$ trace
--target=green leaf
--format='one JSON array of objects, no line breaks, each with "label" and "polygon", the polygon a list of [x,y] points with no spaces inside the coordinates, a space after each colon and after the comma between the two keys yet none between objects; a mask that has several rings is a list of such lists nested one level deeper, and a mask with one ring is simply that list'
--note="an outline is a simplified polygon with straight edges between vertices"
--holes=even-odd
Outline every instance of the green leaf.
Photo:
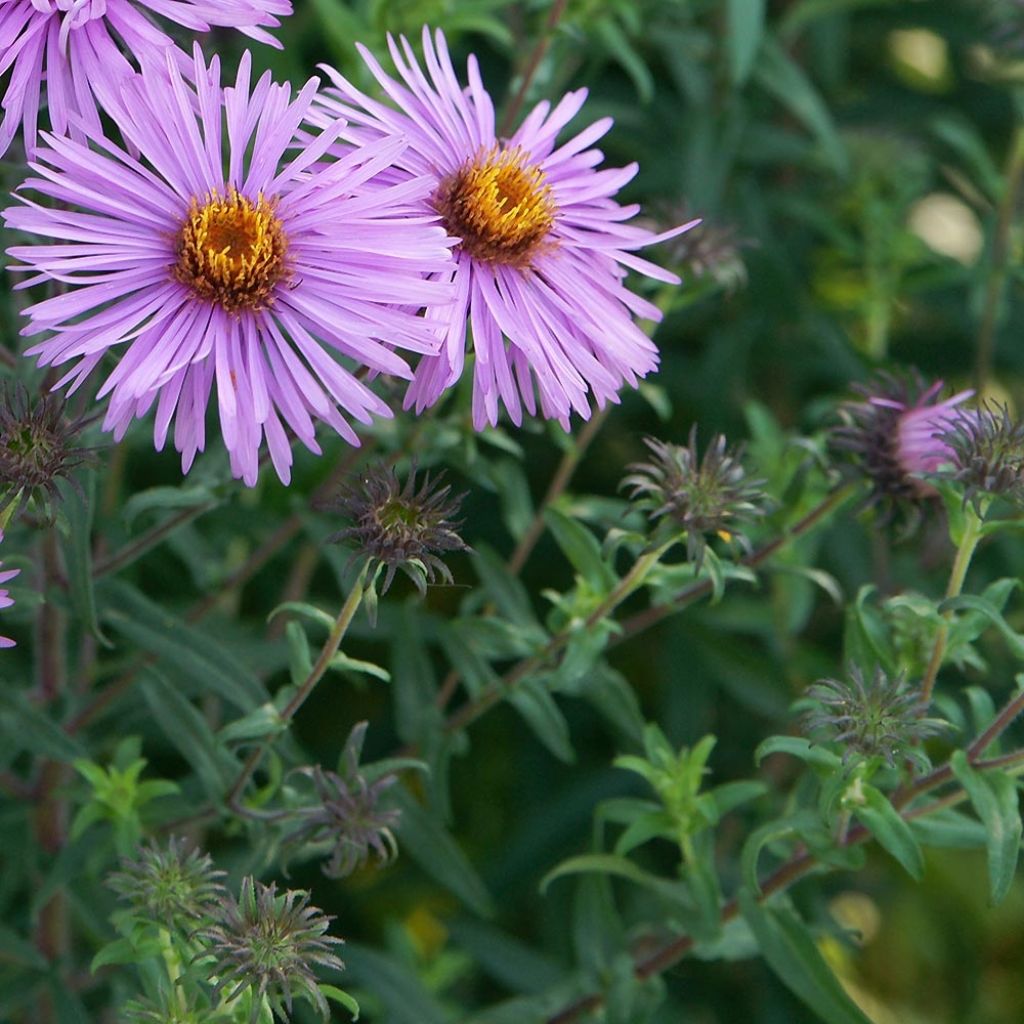
[{"label": "green leaf", "polygon": [[765,846],[780,840],[798,836],[805,830],[820,827],[820,820],[814,812],[808,810],[774,821],[769,822],[754,830],[747,839],[741,852],[741,872],[744,884],[750,892],[760,896],[761,891],[758,867],[760,855]]},{"label": "green leaf", "polygon": [[755,750],[755,763],[759,764],[770,754],[785,753],[795,757],[816,768],[832,771],[838,770],[842,765],[841,758],[826,748],[803,737],[787,736],[772,736],[763,741]]},{"label": "green leaf", "polygon": [[214,735],[202,714],[175,688],[160,674],[151,669],[146,671],[142,686],[142,692],[157,724],[186,761],[194,770],[211,798],[218,801],[222,798],[239,766],[237,760],[217,745]]},{"label": "green leaf", "polygon": [[85,748],[49,717],[45,712],[31,704],[20,692],[0,686],[0,733],[6,737],[7,749],[16,751],[25,750],[53,760],[69,763],[87,755]]},{"label": "green leaf", "polygon": [[771,36],[765,36],[759,52],[755,75],[759,84],[814,134],[824,154],[836,172],[845,176],[848,168],[848,158],[827,106],[814,86],[802,69]]},{"label": "green leaf", "polygon": [[556,985],[563,976],[563,971],[558,964],[533,948],[489,924],[470,919],[460,918],[446,924],[454,941],[468,953],[486,974],[510,991],[533,994],[542,992]]},{"label": "green leaf", "polygon": [[122,517],[126,525],[130,527],[139,516],[150,511],[178,511],[200,507],[209,504],[211,508],[217,503],[215,497],[208,487],[202,485],[173,487],[167,486],[154,487],[134,494],[125,503],[121,511]]},{"label": "green leaf", "polygon": [[591,853],[575,856],[567,859],[548,872],[541,881],[539,888],[542,894],[557,879],[576,874],[595,874],[622,878],[651,890],[670,901],[679,904],[692,912],[692,904],[687,887],[677,881],[661,878],[646,871],[624,856],[607,853]]},{"label": "green leaf", "polygon": [[111,646],[110,641],[101,632],[97,616],[92,559],[92,546],[91,539],[93,512],[95,500],[95,470],[88,469],[81,474],[80,480],[84,496],[61,482],[60,486],[64,500],[63,509],[68,521],[69,529],[63,545],[72,605],[80,624],[104,646]]},{"label": "green leaf", "polygon": [[919,881],[923,873],[924,864],[920,846],[913,831],[884,794],[872,785],[863,785],[863,803],[854,807],[854,814],[872,834],[882,847],[894,857],[914,879]]},{"label": "green leaf", "polygon": [[391,681],[391,675],[386,669],[371,662],[355,659],[339,651],[330,662],[330,668],[341,671],[350,672],[363,675],[368,675],[387,683]]},{"label": "green leaf", "polygon": [[763,907],[747,889],[740,889],[737,898],[744,918],[753,932],[763,958],[783,983],[827,1024],[871,1024],[870,1020],[852,1001],[822,956],[813,938],[803,921],[791,910],[785,907]]},{"label": "green leaf", "polygon": [[322,994],[327,998],[339,1004],[349,1011],[353,1021],[358,1021],[360,1014],[359,1004],[353,997],[343,990],[331,985],[320,983],[318,986]]},{"label": "green leaf", "polygon": [[306,602],[294,601],[288,601],[278,605],[267,615],[267,622],[273,620],[276,616],[285,612],[291,612],[306,618],[324,627],[328,634],[332,631],[336,621],[331,615],[319,608]]},{"label": "green leaf", "polygon": [[597,538],[579,522],[552,508],[547,508],[544,514],[546,522],[562,552],[576,570],[596,592],[605,593],[615,585],[615,575],[602,557],[601,548]]},{"label": "green leaf", "polygon": [[440,821],[418,802],[404,786],[398,785],[388,790],[388,799],[402,811],[397,830],[404,851],[422,867],[429,875],[455,895],[480,916],[489,917],[494,913],[491,897],[479,875],[456,842]]},{"label": "green leaf", "polygon": [[575,759],[568,726],[564,716],[546,687],[536,679],[526,677],[508,695],[507,700],[520,714],[543,745],[557,758],[566,763],[572,763]]},{"label": "green leaf", "polygon": [[964,788],[987,833],[987,857],[990,887],[990,903],[995,906],[1004,899],[1013,880],[1018,859],[1022,835],[1022,828],[1019,802],[1015,780],[997,771],[979,773],[970,764],[964,751],[956,751],[950,759],[950,764],[955,776]]},{"label": "green leaf", "polygon": [[1001,633],[1009,648],[1012,655],[1019,660],[1024,661],[1024,636],[1014,631],[997,608],[989,601],[982,597],[974,595],[961,595],[942,602],[938,609],[943,612],[951,610],[967,609],[978,613],[990,622]]},{"label": "green leaf", "polygon": [[730,77],[734,86],[739,87],[745,83],[751,71],[763,36],[765,19],[765,0],[727,0],[727,29],[726,42],[729,61]]},{"label": "green leaf", "polygon": [[423,984],[415,972],[390,957],[354,943],[348,943],[344,948],[344,958],[346,965],[346,978],[372,993],[380,1001],[385,1013],[381,1018],[391,1024],[448,1024],[452,1019]]},{"label": "green leaf", "polygon": [[473,565],[491,601],[505,619],[525,629],[543,634],[539,621],[535,613],[527,590],[521,581],[510,573],[502,559],[488,545],[479,545],[475,547],[477,557],[473,559]]},{"label": "green leaf", "polygon": [[46,971],[49,967],[48,961],[31,942],[20,936],[6,925],[0,924],[0,960],[7,961],[26,966],[39,971]]},{"label": "green leaf", "polygon": [[269,700],[266,689],[253,672],[211,638],[173,616],[132,587],[118,581],[107,580],[101,586],[102,619],[115,630],[160,659],[160,666],[181,682],[188,692],[213,691],[243,711],[249,711]]}]

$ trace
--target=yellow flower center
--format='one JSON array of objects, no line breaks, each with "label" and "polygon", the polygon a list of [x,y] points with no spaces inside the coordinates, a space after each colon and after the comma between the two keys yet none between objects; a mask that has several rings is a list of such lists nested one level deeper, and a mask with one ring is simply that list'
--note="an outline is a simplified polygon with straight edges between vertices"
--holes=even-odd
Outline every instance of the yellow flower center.
[{"label": "yellow flower center", "polygon": [[449,233],[461,239],[461,248],[476,260],[522,268],[527,267],[544,242],[554,222],[556,210],[545,174],[539,166],[527,163],[522,149],[501,151],[496,147],[470,161],[441,183],[433,201]]},{"label": "yellow flower center", "polygon": [[232,189],[224,196],[212,191],[201,203],[194,198],[176,240],[177,260],[173,268],[173,277],[202,298],[218,304],[228,313],[237,314],[241,311],[260,311],[272,305],[274,288],[289,275],[286,263],[287,239],[275,211],[276,201],[266,201],[261,193],[254,202]]}]

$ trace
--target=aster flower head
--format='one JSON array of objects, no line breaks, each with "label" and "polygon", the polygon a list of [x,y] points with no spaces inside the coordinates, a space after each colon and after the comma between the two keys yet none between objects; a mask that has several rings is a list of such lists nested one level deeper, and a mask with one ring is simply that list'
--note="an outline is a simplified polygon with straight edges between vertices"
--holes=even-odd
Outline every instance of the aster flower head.
[{"label": "aster flower head", "polygon": [[342,971],[345,965],[332,950],[343,941],[327,934],[331,918],[309,903],[310,893],[291,889],[279,895],[275,884],[265,885],[248,876],[242,882],[238,900],[229,894],[221,903],[215,920],[197,930],[193,936],[206,947],[195,959],[209,972],[216,996],[230,1002],[248,991],[251,1001],[250,1024],[258,1021],[265,998],[276,1016],[287,1021],[292,1013],[293,997],[298,996],[311,1002],[325,1022],[331,1017],[328,1005],[313,971],[316,965]]},{"label": "aster flower head", "polygon": [[[432,327],[414,312],[424,302],[443,304],[449,286],[438,278],[452,262],[444,233],[411,208],[430,192],[431,181],[411,179],[393,187],[364,188],[405,146],[391,138],[361,148],[330,164],[319,163],[342,127],[337,122],[296,150],[295,132],[311,106],[317,83],[313,79],[296,95],[266,75],[251,83],[249,53],[243,55],[234,85],[221,88],[219,58],[207,65],[196,47],[190,85],[170,58],[161,72],[146,72],[123,87],[118,121],[126,149],[89,128],[81,141],[49,136],[15,205],[3,213],[7,226],[42,238],[8,250],[33,276],[21,286],[59,279],[66,291],[28,307],[25,334],[45,336],[27,351],[45,365],[72,365],[59,384],[78,388],[110,353],[120,357],[97,393],[110,399],[103,425],[120,440],[133,420],[155,410],[154,440],[159,450],[172,432],[185,472],[206,444],[206,410],[215,389],[221,432],[234,475],[255,484],[263,440],[280,479],[289,482],[292,456],[287,430],[318,454],[314,422],[323,421],[354,445],[359,441],[347,418],[364,423],[392,412],[355,374],[357,369],[411,376],[396,348],[431,354],[438,345]],[[36,204],[29,191],[56,201],[52,209]]]},{"label": "aster flower head", "polygon": [[947,474],[964,489],[964,503],[971,501],[979,515],[982,496],[1003,496],[1018,505],[1024,504],[1024,423],[1013,418],[1007,406],[992,405],[963,413],[952,420],[940,438],[953,452],[953,465]]},{"label": "aster flower head", "polygon": [[700,459],[697,444],[697,427],[694,423],[686,446],[676,445],[650,437],[643,439],[651,454],[651,461],[631,464],[621,486],[631,489],[630,498],[647,513],[652,522],[664,522],[669,529],[686,531],[688,558],[700,568],[706,546],[706,534],[716,534],[748,548],[750,543],[739,528],[763,516],[767,510],[767,500],[762,488],[765,481],[749,477],[742,461],[743,448],[730,449],[723,434],[714,436]]},{"label": "aster flower head", "polygon": [[812,705],[802,721],[804,731],[812,736],[822,735],[845,747],[844,760],[858,757],[866,759],[879,758],[891,768],[907,758],[926,764],[923,754],[916,744],[948,727],[944,721],[925,717],[926,710],[917,691],[909,685],[902,674],[891,678],[878,666],[869,683],[857,665],[851,665],[845,680],[821,679],[808,688],[806,695]]},{"label": "aster flower head", "polygon": [[605,117],[558,146],[555,139],[584,105],[586,90],[570,93],[554,106],[541,102],[508,139],[498,137],[493,104],[482,83],[474,56],[467,65],[468,87],[460,86],[443,33],[423,28],[424,69],[406,38],[388,40],[397,78],[391,76],[363,46],[358,50],[390,101],[383,104],[366,95],[333,69],[323,68],[333,83],[316,102],[318,124],[340,115],[351,122],[345,138],[358,144],[404,135],[410,144],[396,163],[400,176],[429,175],[434,185],[422,204],[456,240],[455,302],[445,307],[427,303],[426,314],[442,341],[439,353],[421,359],[405,399],[405,408],[425,409],[462,376],[469,323],[473,337],[473,426],[495,425],[501,403],[515,424],[538,411],[568,427],[572,411],[588,419],[592,406],[616,401],[619,389],[656,369],[659,355],[651,339],[634,323],[634,316],[660,321],[661,310],[624,286],[628,269],[659,281],[678,283],[677,276],[634,254],[636,250],[677,235],[692,223],[657,235],[627,222],[640,208],[619,205],[613,197],[637,173],[637,166],[597,170],[603,154],[591,146],[611,128],[612,120]]},{"label": "aster flower head", "polygon": [[[291,0],[4,0],[0,5],[0,76],[10,73],[3,101],[5,115],[0,125],[0,156],[7,149],[21,125],[29,155],[34,152],[40,107],[47,108],[51,131],[61,135],[76,131],[77,120],[98,131],[100,109],[117,110],[119,83],[139,65],[162,65],[165,53],[174,52],[174,40],[156,26],[152,14],[197,32],[216,26],[233,27],[254,39],[279,46],[265,29],[279,26],[278,16],[291,14]],[[45,105],[41,102],[45,87]]]},{"label": "aster flower head", "polygon": [[956,420],[972,417],[975,413],[958,408],[974,393],[968,389],[945,399],[939,398],[945,384],[940,380],[927,385],[919,373],[903,377],[883,373],[865,384],[852,385],[859,398],[842,403],[838,412],[843,423],[832,431],[830,443],[833,448],[851,455],[856,469],[872,485],[868,503],[880,505],[887,522],[900,510],[909,510],[912,526],[920,514],[917,504],[937,493],[924,477],[956,459],[954,450],[945,438],[945,433]]},{"label": "aster flower head", "polygon": [[319,803],[296,811],[297,826],[284,839],[285,848],[296,848],[309,844],[329,844],[331,851],[329,858],[322,871],[328,878],[344,878],[363,866],[373,851],[382,865],[397,857],[398,849],[393,830],[400,818],[399,809],[379,807],[382,794],[397,782],[397,775],[388,773],[370,782],[357,763],[368,723],[362,721],[352,729],[341,756],[343,774],[326,771],[319,766],[300,770],[311,778]]},{"label": "aster flower head", "polygon": [[79,485],[72,474],[82,464],[94,461],[93,450],[77,445],[77,436],[87,424],[86,417],[66,418],[64,401],[58,395],[48,394],[32,402],[24,385],[4,387],[0,394],[0,488],[4,489],[3,508],[11,516],[33,500],[47,519],[52,520],[54,503],[59,499],[58,480],[64,480],[80,491]]},{"label": "aster flower head", "polygon": [[465,493],[452,496],[450,483],[442,485],[443,475],[432,478],[426,473],[417,489],[416,466],[411,467],[403,486],[393,466],[376,464],[343,487],[335,499],[325,504],[325,510],[340,512],[352,524],[329,536],[326,541],[352,544],[356,550],[353,559],[367,558],[377,575],[385,573],[382,592],[387,592],[398,570],[404,571],[423,595],[428,584],[440,579],[447,583],[453,582],[452,574],[441,558],[445,553],[470,550],[457,533],[463,522],[457,518]]},{"label": "aster flower head", "polygon": [[210,856],[195,849],[187,849],[187,842],[181,837],[172,837],[165,847],[153,842],[140,848],[136,858],[122,858],[120,870],[109,875],[105,883],[139,916],[154,918],[169,927],[193,927],[197,921],[210,917],[224,890],[221,880],[226,872],[215,869]]},{"label": "aster flower head", "polygon": [[[9,591],[4,585],[20,574],[21,569],[4,570],[0,561],[0,609],[5,609],[13,606],[15,602],[10,596]],[[0,649],[12,647],[16,645],[14,640],[0,635]],[[0,528],[0,544],[4,538],[4,531]]]}]

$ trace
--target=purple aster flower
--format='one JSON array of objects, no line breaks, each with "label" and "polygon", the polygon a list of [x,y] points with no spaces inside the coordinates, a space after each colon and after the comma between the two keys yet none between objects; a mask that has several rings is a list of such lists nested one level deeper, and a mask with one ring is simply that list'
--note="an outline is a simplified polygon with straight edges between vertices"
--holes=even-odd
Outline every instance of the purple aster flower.
[{"label": "purple aster flower", "polygon": [[657,347],[634,323],[634,315],[658,321],[660,309],[627,289],[623,281],[629,268],[663,282],[678,283],[678,277],[633,254],[635,250],[681,233],[693,223],[657,235],[625,223],[639,208],[619,205],[612,197],[637,173],[637,165],[597,171],[603,154],[591,147],[613,124],[605,117],[557,147],[555,138],[585,103],[586,90],[569,93],[555,107],[541,102],[509,139],[498,138],[492,101],[483,87],[475,58],[468,59],[468,89],[459,86],[442,32],[423,31],[426,75],[406,39],[389,39],[390,53],[402,80],[390,77],[363,46],[359,51],[393,105],[376,102],[330,68],[324,69],[335,84],[316,101],[321,123],[341,115],[352,122],[346,138],[358,144],[404,134],[410,145],[396,163],[403,174],[430,176],[434,187],[424,202],[457,240],[454,304],[425,310],[444,342],[438,354],[421,360],[404,404],[421,412],[462,375],[468,322],[474,350],[473,422],[477,429],[497,422],[499,398],[517,425],[523,409],[536,413],[535,386],[543,415],[567,425],[572,411],[589,418],[592,398],[599,407],[617,400],[617,391],[657,368]]},{"label": "purple aster flower", "polygon": [[205,31],[214,26],[230,26],[261,42],[279,45],[264,29],[279,26],[278,16],[291,14],[291,0],[0,0],[0,75],[11,72],[3,102],[5,115],[0,126],[0,155],[7,149],[22,123],[27,152],[34,153],[42,83],[46,82],[46,102],[50,126],[56,134],[66,134],[78,118],[97,131],[100,124],[97,106],[109,109],[116,104],[120,79],[132,71],[132,64],[163,63],[163,53],[175,42],[156,27],[144,11],[152,12],[195,31]]},{"label": "purple aster flower", "polygon": [[[290,479],[291,451],[285,427],[316,453],[314,420],[322,420],[354,444],[360,443],[342,412],[361,422],[392,414],[384,402],[353,374],[357,368],[412,377],[394,347],[431,354],[439,344],[430,324],[414,313],[424,304],[441,305],[451,292],[444,273],[452,265],[445,232],[422,216],[422,201],[433,186],[429,178],[366,191],[364,183],[389,165],[405,146],[401,140],[383,139],[330,164],[321,160],[342,127],[336,122],[301,150],[294,147],[295,131],[309,110],[318,83],[312,78],[293,100],[290,86],[273,84],[268,73],[250,87],[250,55],[243,56],[234,87],[221,88],[219,60],[207,67],[197,46],[191,87],[169,55],[163,72],[145,72],[124,85],[119,121],[126,149],[90,130],[85,141],[47,135],[30,180],[4,215],[8,226],[49,240],[8,250],[36,274],[21,287],[46,280],[63,282],[65,292],[30,306],[25,334],[48,336],[27,351],[44,365],[75,364],[56,386],[78,387],[111,351],[121,356],[97,394],[111,396],[103,427],[120,440],[131,421],[155,407],[155,444],[162,449],[171,428],[186,473],[205,443],[205,412],[215,385],[220,425],[234,474],[254,485],[263,438],[281,480]],[[23,194],[27,188],[54,200],[59,208],[45,208]]]},{"label": "purple aster flower", "polygon": [[[6,570],[0,571],[0,609],[5,609],[13,606],[14,600],[10,597],[8,589],[3,585],[19,575],[20,571],[18,568],[14,570]],[[9,648],[15,646],[15,642],[9,638],[0,636],[0,648]],[[0,543],[3,542],[4,534],[2,529],[0,529]],[[0,567],[2,567],[2,562],[0,562]]]}]

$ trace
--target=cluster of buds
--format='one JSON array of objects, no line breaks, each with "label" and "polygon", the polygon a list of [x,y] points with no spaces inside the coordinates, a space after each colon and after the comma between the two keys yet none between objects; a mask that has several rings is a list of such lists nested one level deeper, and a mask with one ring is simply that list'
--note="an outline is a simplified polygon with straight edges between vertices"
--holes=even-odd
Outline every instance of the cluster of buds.
[{"label": "cluster of buds", "polygon": [[275,884],[266,885],[249,877],[243,879],[237,900],[220,882],[225,873],[214,868],[210,856],[188,848],[182,840],[172,839],[165,848],[153,843],[141,849],[135,859],[122,859],[121,869],[109,877],[108,884],[127,905],[132,928],[156,926],[164,931],[164,957],[181,956],[187,979],[204,979],[199,987],[178,983],[165,999],[133,1001],[124,1010],[133,1024],[189,1024],[225,1020],[224,1007],[248,1006],[250,1024],[273,1017],[288,1022],[297,996],[312,1004],[324,1022],[331,1018],[326,998],[314,972],[317,966],[342,971],[345,965],[333,951],[343,941],[328,934],[331,919],[310,903],[310,893],[296,889],[279,893]]},{"label": "cluster of buds", "polygon": [[649,462],[631,464],[621,486],[631,489],[630,498],[645,511],[653,523],[663,524],[666,531],[683,531],[686,537],[688,558],[699,568],[703,561],[708,535],[716,535],[727,541],[735,541],[747,550],[749,542],[740,527],[766,515],[767,500],[762,488],[765,481],[750,478],[742,463],[743,449],[730,449],[724,436],[714,435],[701,460],[697,446],[697,428],[694,424],[686,447],[650,438],[644,440],[652,456]]}]

